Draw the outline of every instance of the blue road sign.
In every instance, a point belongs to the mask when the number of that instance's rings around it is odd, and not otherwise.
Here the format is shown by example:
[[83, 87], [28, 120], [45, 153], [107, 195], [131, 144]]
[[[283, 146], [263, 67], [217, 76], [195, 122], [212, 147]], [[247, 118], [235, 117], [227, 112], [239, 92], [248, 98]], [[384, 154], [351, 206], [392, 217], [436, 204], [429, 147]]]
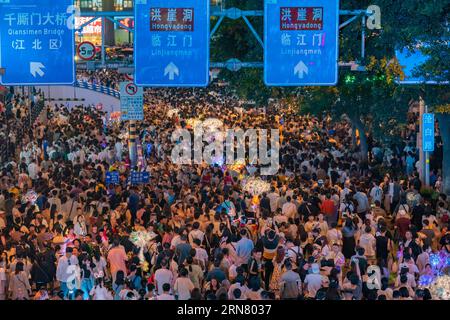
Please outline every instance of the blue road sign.
[[339, 0], [265, 0], [264, 61], [264, 82], [269, 86], [335, 85], [338, 80], [338, 45], [339, 23]]
[[0, 82], [5, 85], [12, 85], [73, 84], [75, 80], [75, 64], [74, 60], [75, 48], [75, 39], [74, 30], [70, 29], [73, 25], [73, 0], [0, 0], [0, 67], [5, 68], [5, 74], [1, 77]]
[[132, 185], [143, 184], [148, 184], [150, 180], [150, 176], [149, 172], [142, 172], [132, 171], [130, 175], [130, 181]]
[[435, 128], [435, 118], [434, 114], [430, 113], [425, 113], [423, 114], [422, 123], [422, 148], [424, 152], [433, 152], [434, 150]]
[[143, 103], [144, 101], [143, 96], [144, 92], [142, 87], [137, 87], [134, 83], [130, 82], [120, 82], [120, 90], [121, 112], [121, 117], [122, 121], [131, 120], [138, 120], [142, 121], [144, 118]]
[[113, 184], [119, 184], [120, 180], [119, 179], [119, 172], [115, 171], [111, 171], [113, 172], [107, 172], [106, 175], [105, 183], [106, 185]]
[[[416, 84], [420, 83], [433, 84], [448, 84], [449, 82], [444, 79], [446, 77], [439, 78], [425, 79], [424, 77], [420, 77], [414, 76], [414, 69], [419, 67], [428, 61], [431, 57], [426, 55], [421, 51], [420, 46], [417, 46], [414, 50], [410, 51], [409, 49], [405, 48], [401, 50], [396, 50], [396, 56], [400, 65], [403, 67], [403, 71], [405, 75], [404, 80], [398, 81], [401, 84]], [[426, 43], [421, 46], [427, 47]]]
[[209, 79], [209, 41], [210, 23], [209, 0], [136, 0], [135, 5], [135, 83], [140, 86], [165, 87], [203, 87], [208, 85]]

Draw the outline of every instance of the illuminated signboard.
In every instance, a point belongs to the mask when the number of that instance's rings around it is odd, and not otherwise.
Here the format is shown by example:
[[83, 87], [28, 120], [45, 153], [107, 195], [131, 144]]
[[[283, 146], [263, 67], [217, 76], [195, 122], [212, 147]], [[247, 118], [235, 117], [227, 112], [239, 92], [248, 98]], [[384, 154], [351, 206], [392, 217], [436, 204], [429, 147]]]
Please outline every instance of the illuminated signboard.
[[[99, 18], [93, 22], [88, 25], [84, 27], [82, 31], [83, 35], [101, 35], [102, 29], [102, 20]], [[76, 28], [78, 28], [82, 25], [86, 23], [90, 20], [94, 18], [92, 17], [76, 17], [75, 20], [75, 24]]]

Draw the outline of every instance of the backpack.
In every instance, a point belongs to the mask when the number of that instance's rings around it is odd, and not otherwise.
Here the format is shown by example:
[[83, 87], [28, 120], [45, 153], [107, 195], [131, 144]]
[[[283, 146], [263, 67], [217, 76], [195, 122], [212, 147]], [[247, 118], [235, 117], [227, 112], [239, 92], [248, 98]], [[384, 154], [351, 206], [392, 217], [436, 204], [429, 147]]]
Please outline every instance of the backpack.
[[236, 216], [236, 212], [235, 207], [229, 204], [230, 200], [228, 200], [224, 202], [224, 204], [228, 209], [228, 215], [234, 218]]
[[299, 246], [296, 252], [295, 250], [291, 248], [287, 249], [293, 252], [294, 252], [296, 257], [294, 262], [296, 266], [299, 266], [302, 262], [302, 258], [303, 260], [302, 254], [300, 253], [300, 249]]
[[345, 203], [344, 213], [348, 214], [346, 215], [351, 215], [353, 212], [350, 206], [351, 206], [351, 203]]

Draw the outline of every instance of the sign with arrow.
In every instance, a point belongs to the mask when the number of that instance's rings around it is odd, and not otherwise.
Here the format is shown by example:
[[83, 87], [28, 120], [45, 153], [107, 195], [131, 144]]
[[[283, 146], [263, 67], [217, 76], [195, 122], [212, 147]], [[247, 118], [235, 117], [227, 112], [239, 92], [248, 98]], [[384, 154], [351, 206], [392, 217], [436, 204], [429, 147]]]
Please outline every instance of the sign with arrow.
[[178, 76], [179, 76], [179, 70], [177, 66], [172, 62], [170, 62], [165, 69], [164, 74], [164, 76], [168, 76], [170, 81], [175, 79], [175, 75]]
[[45, 67], [42, 63], [38, 62], [30, 62], [30, 73], [36, 78], [37, 75], [41, 77], [43, 77], [45, 74], [42, 69], [45, 69]]
[[339, 0], [265, 0], [264, 20], [265, 26], [264, 35], [265, 39], [264, 62], [264, 80], [267, 86], [305, 86], [336, 85], [338, 78], [338, 45], [339, 23]]
[[135, 2], [135, 78], [135, 83], [140, 86], [163, 87], [203, 87], [209, 84], [209, 47], [210, 15], [209, 0], [145, 0]]
[[71, 25], [70, 21], [74, 19], [73, 0], [10, 0], [0, 2], [0, 67], [5, 68], [5, 74], [1, 76], [0, 81], [3, 85], [52, 85], [73, 84], [75, 80], [75, 64], [74, 60], [75, 44], [74, 30], [70, 29]]
[[304, 74], [308, 75], [308, 67], [304, 64], [305, 63], [301, 60], [296, 66], [294, 70], [294, 73], [296, 76], [297, 74], [300, 79], [303, 79]]

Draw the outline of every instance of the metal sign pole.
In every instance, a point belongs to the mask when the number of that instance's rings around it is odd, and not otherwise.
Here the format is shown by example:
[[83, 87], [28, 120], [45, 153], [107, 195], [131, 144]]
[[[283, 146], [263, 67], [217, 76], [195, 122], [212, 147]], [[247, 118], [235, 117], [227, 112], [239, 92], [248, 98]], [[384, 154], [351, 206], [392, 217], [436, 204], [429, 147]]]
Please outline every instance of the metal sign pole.
[[105, 40], [106, 32], [105, 23], [106, 21], [104, 17], [101, 18], [102, 24], [101, 42], [101, 56], [102, 66], [105, 66], [106, 59], [105, 46]]
[[420, 164], [418, 168], [419, 173], [419, 177], [422, 182], [425, 182], [425, 154], [423, 151], [423, 114], [425, 113], [424, 108], [424, 102], [422, 98], [423, 97], [419, 97], [419, 131], [417, 139], [417, 144], [416, 146], [419, 151], [420, 149], [419, 156], [419, 164]]
[[131, 168], [133, 171], [137, 163], [136, 143], [136, 121], [134, 120], [130, 120], [129, 123], [129, 155], [131, 164]]
[[[428, 186], [430, 185], [430, 166], [429, 153], [427, 150], [425, 153], [425, 185]], [[429, 106], [425, 105], [425, 113], [428, 113], [428, 107]], [[423, 135], [423, 132], [422, 133]]]

